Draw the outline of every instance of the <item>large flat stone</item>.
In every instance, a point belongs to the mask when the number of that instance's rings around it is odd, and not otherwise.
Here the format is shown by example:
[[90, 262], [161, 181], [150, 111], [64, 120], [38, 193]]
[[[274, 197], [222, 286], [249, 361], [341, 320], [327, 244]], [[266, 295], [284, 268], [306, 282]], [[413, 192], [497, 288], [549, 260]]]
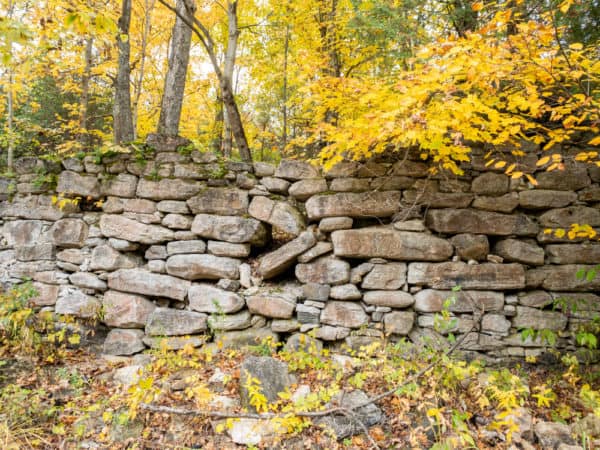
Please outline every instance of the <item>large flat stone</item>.
[[264, 278], [271, 278], [284, 272], [296, 259], [300, 255], [317, 244], [315, 234], [311, 231], [306, 231], [296, 238], [277, 249], [260, 257], [259, 261], [259, 265], [257, 270], [258, 274]]
[[201, 333], [207, 330], [207, 314], [183, 310], [177, 310], [169, 308], [156, 308], [150, 315], [146, 324], [145, 331], [147, 335], [154, 336], [178, 336], [192, 334]]
[[576, 273], [581, 270], [588, 271], [594, 269], [595, 265], [585, 265], [568, 264], [553, 266], [549, 265], [533, 269], [527, 271], [527, 286], [533, 288], [542, 288], [551, 291], [566, 291], [591, 292], [600, 290], [600, 276], [596, 276], [593, 280], [589, 281], [577, 278]]
[[534, 236], [538, 231], [538, 227], [532, 219], [522, 214], [517, 214], [511, 215], [492, 212], [468, 209], [439, 209], [435, 210], [430, 210], [427, 215], [427, 226], [434, 231], [442, 233], [456, 234], [459, 233], [468, 233], [494, 235], [509, 235]]
[[103, 317], [102, 321], [109, 327], [124, 328], [144, 328], [149, 316], [155, 309], [156, 305], [144, 297], [129, 293], [123, 293], [118, 291], [110, 290], [104, 293], [103, 302]]
[[561, 244], [547, 245], [545, 249], [548, 256], [548, 262], [554, 264], [596, 264], [600, 263], [600, 244], [592, 243], [585, 243], [583, 244]]
[[312, 283], [336, 285], [347, 283], [350, 278], [350, 263], [330, 256], [324, 256], [310, 263], [296, 265], [295, 270], [296, 278], [303, 283]]
[[567, 166], [564, 170], [557, 170], [550, 172], [542, 172], [536, 175], [536, 179], [538, 183], [537, 188], [542, 189], [568, 191], [575, 191], [583, 188], [591, 184], [585, 165], [575, 165], [571, 166]]
[[321, 323], [334, 326], [339, 326], [347, 328], [359, 328], [368, 323], [369, 318], [360, 304], [354, 302], [330, 301], [322, 311], [320, 319]]
[[419, 312], [431, 313], [436, 312], [441, 312], [446, 302], [449, 303], [448, 310], [455, 313], [464, 313], [483, 312], [502, 311], [504, 306], [504, 295], [502, 292], [488, 291], [469, 291], [463, 290], [456, 292], [446, 290], [424, 289], [415, 294], [415, 304], [414, 309]]
[[516, 328], [532, 328], [537, 330], [550, 329], [548, 330], [559, 331], [564, 330], [567, 324], [567, 318], [563, 313], [555, 311], [543, 311], [539, 309], [522, 306], [516, 306], [517, 314], [512, 319], [512, 326]]
[[388, 263], [386, 264], [376, 264], [373, 268], [363, 279], [360, 287], [364, 289], [395, 290], [400, 289], [406, 281], [406, 275], [407, 267], [405, 263]]
[[136, 193], [138, 197], [147, 198], [154, 200], [186, 200], [197, 194], [200, 190], [204, 188], [204, 184], [200, 182], [188, 180], [172, 179], [167, 178], [157, 181], [151, 181], [140, 177], [138, 184]]
[[82, 318], [95, 318], [100, 311], [101, 305], [100, 301], [95, 297], [86, 294], [76, 288], [68, 286], [61, 286], [55, 306], [55, 312], [58, 314], [71, 315]]
[[223, 290], [208, 284], [193, 284], [190, 288], [188, 292], [189, 303], [190, 309], [201, 312], [210, 313], [223, 313], [227, 314], [237, 312], [245, 306], [244, 299], [236, 293]]
[[290, 295], [286, 295], [285, 293], [262, 293], [262, 294], [250, 296], [246, 298], [247, 305], [251, 313], [261, 315], [267, 317], [279, 319], [287, 319], [292, 318], [296, 307], [296, 298]]
[[95, 175], [83, 175], [76, 172], [68, 171], [64, 171], [59, 174], [56, 191], [68, 195], [75, 195], [83, 197], [89, 197], [98, 198], [101, 194], [101, 189], [99, 181]]
[[541, 226], [548, 227], [559, 227], [567, 229], [574, 223], [581, 224], [586, 224], [592, 226], [600, 226], [600, 209], [583, 206], [572, 206], [570, 207], [562, 208], [550, 210], [539, 217], [539, 222]]
[[577, 193], [566, 191], [535, 189], [536, 190], [531, 190], [519, 192], [519, 204], [522, 208], [529, 209], [538, 209], [559, 208], [566, 207], [577, 199]]
[[233, 216], [223, 216], [203, 214], [198, 214], [194, 219], [191, 229], [192, 232], [202, 237], [233, 243], [249, 243], [253, 245], [261, 246], [265, 244], [267, 237], [267, 231], [264, 225], [258, 220], [251, 218], [245, 218]]
[[239, 279], [239, 267], [241, 263], [239, 260], [226, 257], [222, 257], [206, 254], [183, 254], [171, 256], [167, 259], [166, 268], [168, 274], [189, 280], [206, 279], [218, 279], [222, 278], [235, 279]]
[[529, 265], [535, 266], [544, 264], [544, 250], [540, 247], [532, 243], [514, 239], [504, 239], [496, 243], [494, 247], [494, 252], [508, 261], [514, 262], [518, 262]]
[[471, 265], [461, 262], [447, 262], [445, 263], [410, 263], [408, 271], [408, 283], [422, 286], [426, 286], [436, 289], [449, 289], [460, 285], [463, 289], [494, 290], [521, 289], [525, 287], [525, 270], [520, 264], [487, 264]]
[[302, 214], [293, 206], [287, 202], [283, 201], [275, 201], [263, 196], [257, 196], [252, 199], [248, 211], [251, 216], [263, 222], [269, 223], [278, 229], [294, 236], [298, 236], [306, 227], [305, 220]]
[[108, 284], [109, 288], [121, 291], [134, 293], [156, 297], [164, 297], [182, 301], [186, 296], [191, 284], [189, 281], [184, 280], [170, 276], [153, 273], [142, 269], [122, 269], [109, 274], [108, 279]]
[[247, 213], [249, 203], [248, 192], [244, 190], [231, 188], [206, 188], [200, 192], [194, 197], [189, 199], [187, 203], [191, 211], [195, 214], [204, 214], [233, 215], [242, 215]]
[[327, 191], [328, 189], [327, 183], [325, 179], [321, 178], [315, 179], [307, 179], [295, 182], [290, 186], [288, 191], [291, 196], [299, 200], [304, 201], [314, 195]]
[[291, 180], [296, 180], [318, 178], [319, 176], [319, 170], [314, 166], [307, 162], [294, 160], [282, 160], [276, 169], [275, 173], [275, 177]]
[[89, 227], [83, 220], [74, 218], [64, 218], [54, 223], [50, 230], [50, 234], [53, 242], [57, 247], [74, 248], [79, 248], [83, 247], [84, 243], [88, 236]]
[[131, 198], [135, 196], [137, 187], [138, 180], [136, 176], [124, 173], [121, 173], [113, 177], [102, 181], [101, 190], [103, 195], [120, 197]]
[[64, 211], [52, 204], [50, 199], [42, 196], [29, 196], [31, 197], [21, 198], [11, 201], [4, 201], [0, 202], [0, 217], [6, 218], [9, 217], [17, 217], [25, 219], [45, 220], [54, 221], [64, 217], [69, 211], [76, 210], [77, 207], [67, 205]]
[[144, 350], [145, 346], [142, 340], [144, 336], [144, 332], [142, 330], [122, 329], [112, 329], [108, 334], [104, 342], [103, 349], [104, 353], [109, 355], [126, 356], [135, 354]]
[[433, 208], [445, 207], [458, 208], [465, 208], [469, 206], [473, 200], [474, 195], [470, 193], [449, 193], [429, 191], [406, 190], [403, 194], [404, 204], [426, 205]]
[[451, 257], [453, 252], [453, 246], [447, 241], [428, 234], [422, 233], [399, 231], [387, 228], [374, 227], [352, 230], [342, 230], [334, 231], [331, 236], [334, 247], [334, 254], [341, 257], [360, 258], [367, 258], [378, 257], [399, 260], [443, 261]]
[[213, 330], [225, 331], [234, 330], [242, 330], [248, 328], [252, 325], [251, 316], [250, 312], [247, 310], [242, 310], [234, 314], [217, 314], [209, 316], [208, 321], [208, 326]]
[[161, 226], [144, 224], [134, 220], [118, 215], [113, 215], [107, 214], [101, 216], [100, 223], [100, 228], [101, 232], [104, 236], [127, 240], [133, 242], [139, 242], [145, 244], [154, 244], [175, 239], [173, 231]]
[[383, 306], [395, 308], [405, 308], [412, 305], [415, 301], [412, 295], [407, 292], [398, 290], [394, 291], [382, 290], [380, 291], [369, 291], [364, 293], [363, 300], [366, 304], [378, 306]]
[[351, 193], [341, 193], [329, 195], [317, 195], [310, 198], [306, 203], [306, 208], [307, 214], [310, 220], [320, 219], [326, 217], [338, 217], [342, 216], [357, 217], [387, 217], [391, 216], [398, 211], [401, 196], [399, 191], [385, 191], [381, 192]]
[[89, 269], [93, 271], [98, 270], [114, 271], [120, 269], [131, 269], [136, 267], [139, 265], [139, 261], [135, 258], [129, 255], [122, 254], [108, 245], [101, 245], [94, 248], [92, 252]]
[[384, 319], [383, 320], [386, 333], [389, 333], [403, 335], [408, 335], [413, 327], [415, 319], [415, 313], [411, 311], [394, 311], [384, 315]]

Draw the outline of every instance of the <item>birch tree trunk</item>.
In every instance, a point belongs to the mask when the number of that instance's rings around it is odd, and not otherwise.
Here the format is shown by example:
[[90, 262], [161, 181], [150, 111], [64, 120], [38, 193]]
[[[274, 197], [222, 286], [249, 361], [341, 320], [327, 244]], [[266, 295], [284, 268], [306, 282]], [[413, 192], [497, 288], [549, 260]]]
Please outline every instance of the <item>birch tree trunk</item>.
[[185, 23], [191, 23], [195, 9], [195, 5], [193, 1], [187, 0], [188, 6], [185, 0], [177, 0], [176, 4], [177, 16], [172, 35], [168, 67], [163, 94], [157, 133], [162, 135], [173, 136], [178, 135], [184, 92], [191, 42], [192, 29]]
[[126, 142], [130, 142], [134, 140], [134, 131], [131, 105], [130, 86], [130, 49], [129, 32], [131, 16], [131, 0], [123, 0], [121, 16], [118, 22], [119, 33], [117, 37], [118, 55], [118, 67], [117, 76], [115, 82], [115, 95], [113, 109], [113, 121], [114, 143], [119, 144]]

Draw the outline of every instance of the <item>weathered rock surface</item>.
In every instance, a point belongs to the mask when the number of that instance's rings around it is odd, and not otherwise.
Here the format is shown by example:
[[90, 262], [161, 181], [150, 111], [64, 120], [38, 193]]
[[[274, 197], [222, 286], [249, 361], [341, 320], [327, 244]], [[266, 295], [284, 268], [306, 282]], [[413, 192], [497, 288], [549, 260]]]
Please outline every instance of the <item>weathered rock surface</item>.
[[310, 230], [303, 233], [299, 236], [286, 244], [275, 250], [260, 257], [257, 272], [262, 278], [271, 278], [280, 274], [290, 267], [298, 256], [314, 246], [317, 242], [314, 233]]
[[296, 265], [295, 270], [296, 278], [303, 283], [312, 283], [336, 285], [347, 283], [350, 277], [350, 266], [348, 262], [333, 257], [325, 256], [318, 259], [310, 263]]
[[566, 191], [548, 190], [536, 189], [535, 190], [531, 190], [519, 192], [519, 204], [522, 208], [529, 209], [537, 209], [560, 208], [565, 207], [572, 203], [577, 199], [577, 193]]
[[557, 227], [569, 229], [572, 223], [585, 224], [592, 226], [600, 226], [600, 209], [582, 206], [572, 206], [570, 207], [562, 208], [550, 210], [539, 217], [540, 226], [557, 228]]
[[410, 263], [408, 271], [408, 283], [431, 287], [437, 289], [448, 289], [459, 285], [464, 289], [491, 289], [498, 290], [521, 289], [525, 287], [525, 272], [522, 265], [516, 264], [489, 264], [469, 265], [462, 262], [448, 262], [444, 263]]
[[403, 335], [408, 335], [413, 327], [415, 319], [415, 313], [411, 311], [396, 311], [385, 314], [383, 319], [385, 330], [388, 333]]
[[205, 314], [191, 311], [171, 309], [169, 308], [156, 308], [150, 315], [146, 324], [145, 331], [148, 336], [177, 336], [200, 333], [207, 330], [207, 315]]
[[251, 249], [250, 244], [239, 244], [217, 241], [208, 241], [207, 248], [208, 252], [216, 256], [224, 256], [238, 258], [244, 258], [249, 256]]
[[205, 238], [213, 239], [233, 243], [249, 243], [253, 245], [262, 246], [266, 242], [267, 236], [267, 230], [261, 222], [252, 218], [245, 218], [233, 216], [223, 216], [203, 214], [198, 214], [194, 219], [191, 229], [193, 233]]
[[138, 261], [133, 257], [122, 254], [108, 245], [101, 245], [94, 248], [92, 252], [90, 263], [90, 270], [100, 270], [113, 271], [119, 269], [130, 269], [138, 266]]
[[527, 273], [527, 286], [531, 288], [540, 288], [552, 291], [595, 291], [600, 290], [600, 277], [596, 277], [592, 280], [579, 279], [576, 275], [578, 271], [583, 270], [586, 272], [595, 268], [591, 265], [582, 265], [569, 264], [565, 265], [555, 266], [550, 265], [528, 270]]
[[600, 245], [593, 243], [585, 243], [583, 244], [565, 244], [547, 245], [545, 249], [548, 256], [548, 262], [554, 264], [595, 264], [600, 263]]
[[406, 275], [407, 267], [405, 263], [388, 263], [386, 264], [375, 264], [372, 270], [367, 273], [362, 280], [361, 287], [364, 289], [396, 290], [401, 288], [406, 281]]
[[206, 254], [182, 254], [172, 256], [167, 259], [166, 268], [168, 274], [189, 280], [206, 279], [218, 279], [222, 278], [239, 279], [239, 268], [241, 261], [232, 258], [222, 257]]
[[142, 198], [148, 198], [154, 200], [186, 200], [195, 195], [204, 187], [203, 183], [189, 180], [165, 178], [158, 181], [152, 181], [140, 178], [137, 188], [136, 195]]
[[100, 222], [100, 230], [104, 236], [122, 239], [133, 242], [139, 242], [145, 244], [154, 244], [174, 239], [173, 231], [158, 225], [147, 225], [119, 215], [114, 215], [106, 214], [101, 217]]
[[267, 317], [279, 319], [287, 319], [292, 318], [296, 307], [296, 298], [290, 295], [286, 295], [285, 293], [267, 293], [269, 292], [251, 296], [246, 298], [246, 303], [251, 313], [261, 315]]
[[319, 225], [319, 230], [323, 232], [329, 232], [337, 230], [351, 229], [353, 224], [353, 219], [349, 217], [328, 217], [320, 220]]
[[504, 240], [498, 241], [494, 247], [494, 253], [502, 257], [507, 261], [518, 262], [534, 266], [540, 265], [544, 265], [544, 250], [535, 244], [515, 239], [506, 239]]
[[316, 167], [306, 162], [293, 160], [283, 160], [278, 166], [274, 174], [276, 177], [291, 180], [311, 179], [319, 177], [319, 172]]
[[188, 291], [189, 307], [193, 310], [212, 314], [215, 313], [223, 313], [227, 314], [237, 312], [245, 306], [245, 301], [241, 296], [235, 293], [224, 290], [208, 284], [193, 284]]
[[252, 199], [248, 211], [251, 216], [263, 222], [269, 223], [278, 229], [297, 237], [306, 227], [305, 221], [303, 215], [294, 207], [287, 202], [283, 201], [275, 201], [263, 196], [257, 196]]
[[83, 220], [72, 218], [60, 219], [52, 225], [49, 232], [52, 238], [53, 243], [58, 247], [71, 248], [79, 248], [83, 247], [84, 243], [88, 236], [89, 227]]
[[96, 317], [100, 310], [101, 304], [97, 298], [86, 294], [77, 288], [64, 286], [60, 288], [58, 297], [55, 304], [55, 311], [57, 314], [72, 315], [76, 317], [87, 318], [92, 318]]
[[242, 215], [248, 212], [249, 199], [247, 191], [239, 189], [227, 188], [206, 188], [200, 192], [194, 197], [188, 200], [187, 203], [191, 211], [195, 214], [215, 214], [227, 216], [230, 215]]
[[171, 276], [152, 273], [143, 269], [122, 269], [108, 274], [108, 284], [109, 288], [121, 291], [157, 297], [164, 297], [182, 301], [186, 296], [191, 284], [189, 281], [176, 278]]
[[364, 293], [363, 297], [363, 301], [367, 304], [378, 306], [385, 306], [395, 308], [405, 308], [411, 306], [415, 301], [412, 295], [406, 292], [400, 291], [388, 291], [385, 290], [381, 291], [369, 291]]
[[110, 290], [104, 293], [103, 302], [103, 321], [108, 327], [123, 328], [144, 328], [149, 316], [155, 309], [156, 305], [144, 297], [129, 293], [124, 293], [112, 290]]
[[113, 329], [108, 334], [104, 342], [103, 350], [106, 354], [119, 356], [120, 355], [125, 356], [137, 353], [145, 349], [145, 346], [142, 340], [144, 333], [142, 330], [126, 329]]
[[96, 176], [90, 175], [83, 175], [76, 172], [68, 171], [62, 171], [58, 177], [56, 191], [68, 195], [75, 195], [83, 197], [89, 197], [98, 198], [101, 194], [100, 184]]
[[454, 246], [458, 256], [465, 260], [485, 261], [489, 252], [489, 242], [487, 236], [483, 235], [478, 235], [466, 233], [458, 234], [452, 237], [450, 241]]
[[473, 180], [471, 188], [472, 192], [481, 195], [492, 195], [496, 196], [504, 194], [508, 192], [510, 179], [506, 175], [488, 172], [478, 176], [478, 177]]
[[221, 314], [208, 316], [208, 324], [211, 330], [225, 331], [236, 330], [243, 330], [250, 327], [252, 324], [250, 311], [246, 310], [243, 310], [234, 314], [229, 314], [223, 315]]
[[34, 306], [50, 306], [55, 304], [57, 300], [60, 288], [58, 285], [47, 284], [38, 282], [34, 282], [32, 285], [37, 293], [30, 301]]
[[337, 217], [341, 216], [358, 217], [387, 217], [392, 215], [398, 211], [400, 200], [400, 191], [384, 191], [382, 192], [352, 193], [343, 193], [328, 195], [317, 195], [310, 198], [306, 203], [306, 208], [307, 214], [310, 220], [320, 219], [326, 217]]
[[517, 328], [532, 328], [538, 330], [547, 329], [555, 331], [559, 331], [565, 329], [567, 322], [567, 317], [560, 312], [554, 311], [543, 311], [536, 308], [531, 308], [523, 306], [517, 306], [517, 312], [516, 316], [512, 318], [512, 325]]
[[529, 217], [520, 214], [510, 215], [492, 212], [467, 209], [440, 209], [438, 210], [430, 210], [427, 214], [427, 226], [434, 231], [442, 233], [468, 233], [494, 235], [506, 235], [535, 236], [538, 230], [538, 226]]
[[388, 228], [373, 227], [353, 230], [342, 230], [334, 231], [331, 236], [336, 256], [356, 258], [367, 258], [378, 257], [399, 260], [405, 260], [442, 261], [449, 258], [453, 252], [452, 245], [444, 240], [428, 234], [399, 231]]
[[359, 328], [367, 323], [368, 323], [369, 318], [360, 304], [352, 302], [334, 301], [330, 301], [322, 311], [320, 318], [321, 323], [334, 326], [339, 326], [347, 328]]
[[293, 197], [299, 200], [304, 201], [314, 195], [327, 191], [328, 189], [327, 183], [325, 179], [321, 178], [316, 178], [314, 179], [307, 179], [298, 181], [292, 184], [289, 188], [288, 193]]
[[289, 374], [287, 364], [270, 357], [262, 357], [250, 356], [245, 359], [240, 367], [240, 394], [242, 406], [254, 412], [257, 410], [250, 404], [250, 393], [246, 387], [249, 378], [255, 379], [259, 380], [261, 392], [266, 398], [269, 403], [276, 402], [279, 398], [278, 394], [285, 391], [292, 383], [292, 379]]

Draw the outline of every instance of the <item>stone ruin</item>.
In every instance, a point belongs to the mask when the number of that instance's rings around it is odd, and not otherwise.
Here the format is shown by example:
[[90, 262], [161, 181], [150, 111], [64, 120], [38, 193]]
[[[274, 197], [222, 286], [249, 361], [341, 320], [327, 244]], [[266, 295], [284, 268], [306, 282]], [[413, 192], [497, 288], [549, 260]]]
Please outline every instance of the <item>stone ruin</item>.
[[[586, 282], [575, 275], [600, 263], [600, 244], [581, 238], [558, 237], [544, 230], [579, 223], [600, 226], [600, 167], [569, 164], [564, 171], [537, 172], [538, 186], [512, 179], [485, 165], [482, 149], [475, 149], [463, 176], [430, 173], [428, 164], [409, 154], [395, 162], [340, 163], [327, 173], [303, 161], [285, 160], [278, 164], [219, 161], [215, 155], [179, 147], [180, 141], [153, 138], [154, 152], [146, 160], [132, 154], [66, 159], [60, 164], [27, 157], [16, 161], [16, 177], [0, 179], [1, 219], [0, 281], [6, 286], [31, 278], [38, 295], [33, 301], [35, 307], [81, 318], [98, 318], [107, 329], [104, 352], [124, 356], [166, 343], [171, 348], [203, 345], [217, 335], [225, 347], [252, 344], [265, 337], [297, 343], [299, 334], [311, 332], [317, 340], [339, 349], [344, 345], [354, 349], [375, 341], [405, 338], [417, 344], [445, 342], [441, 333], [468, 334], [461, 345], [465, 352], [477, 352], [491, 358], [538, 356], [548, 346], [542, 339], [522, 339], [521, 328], [550, 329], [557, 333], [559, 349], [575, 350], [574, 330], [600, 312], [600, 276]], [[449, 309], [454, 319], [452, 330], [435, 330], [435, 316], [452, 296]], [[535, 169], [535, 155], [520, 162]], [[578, 303], [576, 311], [563, 308], [568, 301]], [[61, 198], [77, 198], [76, 202], [60, 202]]]

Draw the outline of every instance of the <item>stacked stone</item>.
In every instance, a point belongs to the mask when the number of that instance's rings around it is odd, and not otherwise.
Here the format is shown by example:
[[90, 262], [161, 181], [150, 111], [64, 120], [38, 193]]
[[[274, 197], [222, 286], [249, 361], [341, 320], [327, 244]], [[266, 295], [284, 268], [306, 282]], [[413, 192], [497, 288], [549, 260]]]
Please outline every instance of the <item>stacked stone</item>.
[[[462, 347], [495, 357], [538, 355], [546, 345], [540, 340], [521, 340], [520, 328], [550, 329], [558, 333], [560, 347], [572, 347], [574, 330], [600, 310], [598, 291], [600, 279], [580, 280], [574, 274], [600, 264], [600, 245], [547, 233], [544, 229], [579, 223], [600, 226], [600, 169], [589, 166], [568, 166], [565, 171], [537, 174], [538, 187], [505, 176], [484, 165], [478, 150], [462, 177], [430, 173], [428, 165], [411, 155], [396, 162], [341, 163], [325, 174], [303, 161], [283, 161], [277, 166], [265, 163], [220, 162], [213, 154], [177, 150], [184, 141], [152, 139], [156, 150], [147, 162], [128, 154], [107, 157], [99, 164], [91, 157], [63, 160], [62, 167], [32, 158], [18, 160], [15, 179], [0, 179], [3, 248], [0, 252], [0, 280], [7, 285], [31, 277], [38, 292], [34, 305], [78, 317], [98, 317], [110, 329], [104, 349], [112, 354], [129, 354], [160, 345], [164, 337], [171, 348], [204, 344], [210, 334], [217, 334], [225, 345], [238, 346], [269, 336], [273, 339], [312, 331], [317, 339], [354, 348], [386, 338], [444, 344], [443, 333], [466, 334]], [[447, 305], [453, 318], [451, 329], [435, 329], [435, 316]], [[554, 310], [551, 305], [564, 298], [579, 304], [576, 312]], [[42, 173], [57, 173], [56, 189], [34, 182]], [[79, 204], [53, 205], [52, 196], [81, 197]]]

